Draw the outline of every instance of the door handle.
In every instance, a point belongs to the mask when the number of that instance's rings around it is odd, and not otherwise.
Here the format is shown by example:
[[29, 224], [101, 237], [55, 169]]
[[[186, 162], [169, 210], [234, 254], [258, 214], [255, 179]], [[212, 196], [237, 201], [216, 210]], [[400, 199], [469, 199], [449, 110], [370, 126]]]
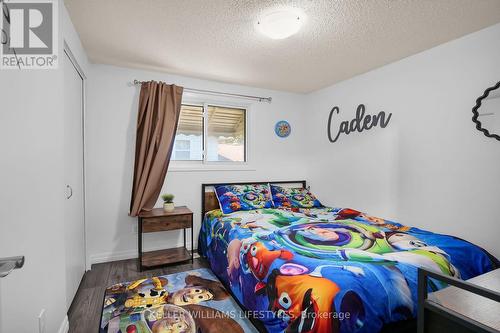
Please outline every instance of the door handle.
[[71, 198], [73, 194], [73, 190], [71, 186], [70, 185], [66, 185], [66, 186], [69, 191], [69, 196], [68, 194], [67, 199], [70, 199]]
[[19, 269], [23, 267], [25, 261], [25, 257], [23, 256], [15, 256], [17, 257], [0, 258], [0, 278], [6, 277], [8, 275], [15, 269]]

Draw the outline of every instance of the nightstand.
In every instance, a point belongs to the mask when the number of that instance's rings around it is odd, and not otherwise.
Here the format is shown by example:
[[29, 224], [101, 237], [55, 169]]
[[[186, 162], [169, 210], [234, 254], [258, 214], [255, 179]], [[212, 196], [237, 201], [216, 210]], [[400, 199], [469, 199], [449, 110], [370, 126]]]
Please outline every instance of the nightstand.
[[[500, 332], [500, 268], [465, 281], [419, 268], [419, 299], [418, 332], [423, 333], [443, 332], [466, 333], [493, 332]], [[428, 277], [448, 283], [448, 287], [431, 293], [427, 293]]]
[[[163, 208], [155, 208], [149, 212], [143, 212], [138, 215], [138, 245], [139, 267], [140, 271], [160, 266], [172, 264], [189, 260], [193, 262], [194, 256], [193, 246], [194, 242], [193, 229], [193, 212], [185, 206], [180, 206], [175, 208], [173, 212], [165, 212]], [[183, 238], [184, 246], [180, 247], [154, 251], [147, 252], [143, 252], [143, 233], [148, 233], [164, 231], [180, 230], [183, 229]], [[186, 229], [191, 228], [191, 252], [187, 249], [186, 240]]]

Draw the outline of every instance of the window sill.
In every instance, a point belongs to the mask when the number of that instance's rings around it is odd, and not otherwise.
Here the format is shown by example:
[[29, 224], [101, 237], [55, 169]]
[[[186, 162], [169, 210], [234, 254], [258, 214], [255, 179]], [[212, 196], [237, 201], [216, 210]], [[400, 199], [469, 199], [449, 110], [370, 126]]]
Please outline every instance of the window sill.
[[228, 171], [256, 171], [256, 168], [246, 164], [241, 164], [231, 165], [225, 164], [221, 165], [207, 164], [200, 164], [194, 165], [184, 164], [171, 164], [168, 169], [168, 172], [205, 172]]

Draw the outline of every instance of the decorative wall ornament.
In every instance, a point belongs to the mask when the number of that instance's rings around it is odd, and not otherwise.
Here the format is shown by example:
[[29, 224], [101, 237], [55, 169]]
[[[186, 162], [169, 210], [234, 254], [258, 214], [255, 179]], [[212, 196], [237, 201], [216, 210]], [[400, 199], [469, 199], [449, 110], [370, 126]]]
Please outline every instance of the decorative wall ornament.
[[[500, 135], [495, 133], [491, 133], [489, 129], [485, 128], [482, 122], [478, 118], [482, 116], [500, 116], [500, 110], [498, 110], [498, 105], [496, 108], [491, 105], [487, 106], [482, 104], [490, 97], [491, 99], [496, 98], [500, 98], [498, 91], [496, 96], [490, 96], [490, 93], [500, 88], [500, 81], [493, 86], [486, 89], [482, 96], [481, 96], [476, 100], [476, 104], [472, 110], [473, 114], [472, 121], [476, 124], [476, 129], [482, 132], [487, 137], [494, 138], [500, 141]], [[482, 110], [480, 110], [484, 113], [479, 114], [479, 110], [481, 106], [483, 106]], [[491, 129], [494, 130], [494, 127]]]
[[280, 120], [282, 121], [278, 121], [275, 125], [275, 132], [278, 137], [284, 138], [289, 136], [291, 132], [291, 128], [290, 124], [286, 121], [284, 120]]
[[332, 134], [332, 129], [333, 125], [332, 120], [334, 113], [339, 114], [340, 110], [338, 106], [334, 106], [331, 110], [329, 115], [327, 129], [327, 133], [329, 141], [333, 143], [337, 141], [339, 137], [342, 133], [348, 135], [353, 132], [356, 131], [360, 133], [365, 130], [369, 130], [374, 127], [380, 125], [381, 128], [385, 128], [388, 124], [392, 116], [392, 113], [389, 113], [387, 117], [385, 112], [381, 111], [376, 115], [365, 114], [365, 106], [361, 103], [357, 108], [356, 113], [356, 117], [350, 121], [345, 120], [341, 122], [337, 131], [337, 132], [334, 138]]

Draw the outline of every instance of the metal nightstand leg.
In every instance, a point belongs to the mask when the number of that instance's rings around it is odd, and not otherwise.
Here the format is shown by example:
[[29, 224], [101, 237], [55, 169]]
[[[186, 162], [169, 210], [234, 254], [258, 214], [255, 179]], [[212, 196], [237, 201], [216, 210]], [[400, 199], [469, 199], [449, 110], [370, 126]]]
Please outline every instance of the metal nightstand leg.
[[139, 263], [138, 261], [139, 271], [141, 272], [143, 271], [142, 260], [142, 218], [139, 217], [138, 222], [138, 257]]
[[191, 220], [191, 261], [193, 265], [194, 263], [194, 232], [193, 221], [193, 217]]

